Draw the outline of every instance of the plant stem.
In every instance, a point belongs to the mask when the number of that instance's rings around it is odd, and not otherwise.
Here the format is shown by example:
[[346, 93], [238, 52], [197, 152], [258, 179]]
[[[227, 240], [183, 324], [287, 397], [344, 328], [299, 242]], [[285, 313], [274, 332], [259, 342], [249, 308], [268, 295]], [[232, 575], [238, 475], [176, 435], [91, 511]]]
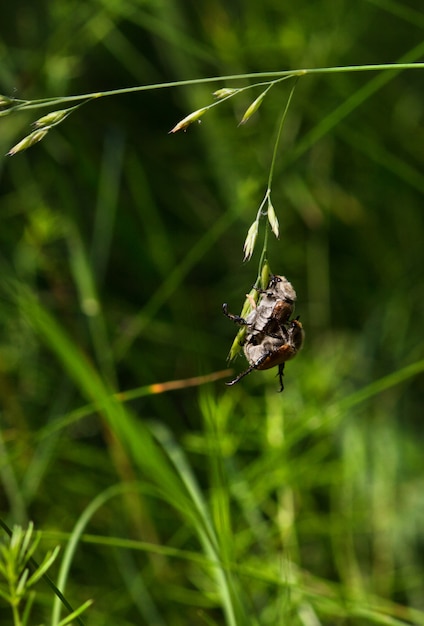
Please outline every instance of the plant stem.
[[291, 90], [285, 107], [281, 118], [274, 147], [268, 180], [268, 184], [267, 195], [269, 196], [271, 192], [272, 181], [274, 172], [278, 148], [281, 137], [283, 127], [287, 114], [297, 83], [297, 77]]
[[[267, 189], [258, 211], [257, 220], [259, 219], [266, 201], [270, 201], [272, 183], [277, 157], [277, 153], [282, 133], [283, 127], [287, 114], [294, 92], [297, 82], [297, 77], [296, 77], [285, 106], [281, 117], [273, 150], [273, 152], [268, 179]], [[263, 266], [267, 261], [267, 252], [270, 227], [268, 219], [265, 226], [264, 240], [258, 268], [258, 272], [256, 284], [258, 286], [261, 279]], [[274, 82], [270, 84], [270, 88], [279, 80]]]
[[424, 69], [424, 63], [392, 63], [390, 64], [379, 64], [352, 66], [319, 68], [313, 68], [272, 72], [249, 73], [219, 76], [204, 78], [144, 85], [133, 87], [61, 97], [53, 97], [29, 101], [21, 101], [16, 109], [26, 109], [48, 107], [71, 102], [132, 93], [162, 89], [204, 84], [234, 80], [257, 79], [262, 79], [277, 80], [290, 77], [297, 77], [315, 74], [321, 74], [374, 71], [396, 71], [414, 69]]
[[13, 604], [12, 608], [13, 616], [13, 622], [14, 626], [21, 626], [21, 621], [19, 613], [18, 606], [14, 604]]

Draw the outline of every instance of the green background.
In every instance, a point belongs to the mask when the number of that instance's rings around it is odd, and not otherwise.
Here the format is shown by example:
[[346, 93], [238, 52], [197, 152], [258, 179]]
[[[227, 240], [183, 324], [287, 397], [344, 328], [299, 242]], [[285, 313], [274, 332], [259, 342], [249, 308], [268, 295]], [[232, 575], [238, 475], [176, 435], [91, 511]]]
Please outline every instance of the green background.
[[[136, 399], [129, 404], [139, 423], [166, 427], [186, 454], [217, 531], [234, 550], [229, 560], [267, 572], [287, 558], [297, 573], [292, 593], [273, 584], [236, 574], [235, 597], [249, 596], [246, 617], [239, 606], [236, 623], [309, 623], [300, 608], [312, 607], [319, 624], [363, 624], [370, 618], [359, 611], [374, 596], [403, 608], [384, 609], [396, 618], [424, 623], [421, 613], [412, 618], [407, 606], [424, 612], [422, 567], [424, 491], [422, 455], [423, 365], [404, 370], [423, 359], [424, 274], [423, 70], [313, 74], [299, 80], [286, 120], [275, 168], [272, 199], [280, 224], [280, 240], [270, 239], [269, 260], [273, 273], [286, 275], [295, 286], [307, 341], [300, 356], [286, 367], [284, 395], [278, 395], [275, 371], [255, 372], [229, 390], [220, 382]], [[133, 461], [125, 437], [100, 411], [55, 431], [56, 421], [98, 397], [90, 376], [98, 376], [108, 390], [122, 390], [224, 370], [235, 329], [222, 314], [223, 301], [236, 314], [255, 280], [261, 248], [261, 234], [252, 261], [243, 264], [243, 242], [265, 192], [277, 127], [292, 84], [288, 80], [270, 90], [260, 109], [243, 127], [237, 124], [261, 88], [248, 90], [211, 110], [185, 132], [167, 134], [174, 125], [191, 112], [211, 103], [216, 88], [246, 86], [255, 80], [226, 81], [223, 77], [214, 83], [167, 88], [94, 100], [77, 111], [29, 151], [0, 159], [0, 322], [0, 386], [3, 459], [0, 498], [1, 515], [10, 525], [32, 519], [39, 530], [69, 533], [86, 505], [108, 485], [135, 480], [162, 487], [154, 468]], [[33, 99], [216, 76], [295, 69], [422, 61], [424, 16], [414, 3], [383, 1], [338, 2], [108, 1], [9, 2], [2, 10], [0, 50], [0, 92], [9, 97]], [[231, 623], [211, 582], [209, 569], [159, 555], [131, 553], [88, 543], [80, 546], [69, 579], [70, 596], [75, 604], [96, 598], [86, 623], [152, 624]], [[170, 499], [115, 501], [90, 522], [89, 532], [201, 551], [186, 519]], [[5, 155], [47, 110], [11, 114], [0, 119], [0, 153]], [[308, 575], [336, 586], [334, 607]], [[239, 482], [249, 489], [248, 506], [240, 506]], [[223, 504], [231, 523], [220, 525]], [[50, 317], [44, 322], [33, 295]], [[241, 358], [234, 363], [235, 373], [246, 367]], [[214, 488], [227, 494], [214, 501]], [[219, 455], [208, 438], [219, 440]]]

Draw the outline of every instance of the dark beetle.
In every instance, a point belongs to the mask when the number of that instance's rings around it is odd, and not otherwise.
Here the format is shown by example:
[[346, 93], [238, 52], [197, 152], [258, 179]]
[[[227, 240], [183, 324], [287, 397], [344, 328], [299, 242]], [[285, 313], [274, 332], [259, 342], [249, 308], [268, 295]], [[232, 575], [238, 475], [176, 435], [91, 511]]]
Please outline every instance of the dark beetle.
[[249, 363], [249, 368], [240, 374], [234, 380], [225, 384], [230, 385], [235, 384], [255, 369], [264, 370], [277, 366], [280, 384], [280, 391], [284, 390], [283, 379], [283, 374], [285, 362], [293, 358], [302, 347], [304, 335], [302, 325], [298, 318], [289, 321], [293, 312], [296, 294], [290, 282], [284, 276], [271, 276], [266, 290], [260, 290], [260, 297], [258, 303], [245, 318], [228, 313], [227, 303], [223, 305], [224, 314], [237, 324], [246, 327], [246, 335], [243, 343], [244, 353]]

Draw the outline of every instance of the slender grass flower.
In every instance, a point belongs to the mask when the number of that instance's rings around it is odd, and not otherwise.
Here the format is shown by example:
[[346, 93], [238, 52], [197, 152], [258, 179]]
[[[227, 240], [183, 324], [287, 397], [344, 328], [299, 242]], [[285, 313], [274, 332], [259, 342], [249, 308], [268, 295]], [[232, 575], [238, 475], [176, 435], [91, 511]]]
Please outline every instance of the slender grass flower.
[[193, 122], [198, 121], [201, 116], [207, 111], [209, 107], [204, 107], [197, 110], [190, 114], [184, 118], [173, 127], [169, 132], [169, 134], [177, 132], [181, 130], [186, 131], [187, 127], [193, 123]]
[[279, 236], [279, 224], [278, 219], [276, 215], [275, 210], [272, 204], [270, 197], [268, 195], [268, 200], [267, 215], [270, 226], [276, 238], [280, 237]]
[[62, 109], [64, 110], [53, 111], [36, 120], [33, 124], [36, 128], [43, 128], [51, 126], [59, 123], [65, 119], [70, 113], [72, 109]]
[[239, 126], [245, 124], [250, 118], [259, 108], [261, 105], [263, 100], [269, 89], [269, 87], [261, 93], [250, 105], [245, 112], [242, 119], [239, 124]]
[[249, 229], [245, 240], [243, 248], [244, 252], [244, 261], [250, 260], [252, 256], [258, 234], [259, 227], [259, 223], [257, 219], [252, 223]]
[[36, 130], [31, 133], [24, 138], [9, 150], [6, 156], [12, 156], [27, 149], [43, 139], [46, 135], [50, 127], [45, 128]]

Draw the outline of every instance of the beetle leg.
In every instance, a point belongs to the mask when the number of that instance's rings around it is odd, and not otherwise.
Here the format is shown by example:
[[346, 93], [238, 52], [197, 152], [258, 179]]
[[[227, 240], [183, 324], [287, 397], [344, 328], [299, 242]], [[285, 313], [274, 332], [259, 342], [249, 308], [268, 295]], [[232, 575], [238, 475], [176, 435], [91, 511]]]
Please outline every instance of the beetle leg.
[[[239, 382], [243, 378], [257, 368], [273, 353], [270, 349], [260, 357], [256, 362], [249, 366], [245, 371], [241, 373], [233, 380], [225, 383], [227, 386], [231, 386]], [[280, 380], [280, 381], [282, 385], [282, 380]]]
[[255, 369], [255, 366], [253, 365], [252, 364], [249, 368], [240, 374], [233, 380], [225, 383], [227, 386], [231, 386], [237, 383], [244, 377]]
[[228, 312], [228, 307], [227, 303], [222, 304], [223, 312], [229, 319], [230, 319], [234, 322], [239, 325], [244, 326], [248, 325], [246, 320], [243, 318], [237, 315], [232, 314]]
[[278, 391], [282, 392], [284, 390], [283, 377], [283, 376], [285, 364], [284, 362], [278, 365], [278, 374], [280, 386], [280, 390]]

